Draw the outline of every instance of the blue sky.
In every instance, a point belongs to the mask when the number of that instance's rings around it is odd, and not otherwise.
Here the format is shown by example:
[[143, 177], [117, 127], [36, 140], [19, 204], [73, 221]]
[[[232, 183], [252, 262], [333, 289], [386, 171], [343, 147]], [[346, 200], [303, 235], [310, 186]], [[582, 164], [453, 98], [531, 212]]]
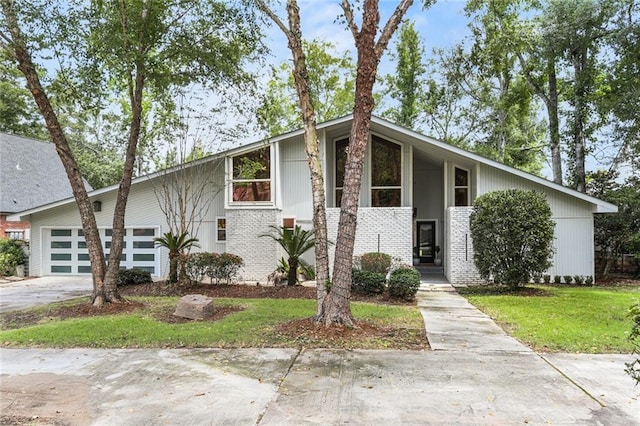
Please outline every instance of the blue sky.
[[[466, 2], [462, 0], [441, 0], [427, 9], [423, 9], [420, 0], [415, 0], [414, 4], [407, 13], [406, 18], [415, 22], [415, 26], [424, 42], [425, 51], [428, 55], [434, 48], [443, 48], [451, 46], [460, 41], [468, 34], [467, 19], [463, 12]], [[341, 52], [347, 50], [354, 52], [354, 42], [352, 36], [343, 23], [335, 20], [341, 12], [339, 0], [299, 0], [303, 37], [308, 40], [315, 38], [331, 42], [336, 45], [336, 51]], [[279, 29], [272, 27], [268, 35], [268, 43], [274, 54], [273, 63], [277, 63], [291, 59], [290, 53], [286, 46], [285, 39]], [[398, 0], [380, 0], [381, 24], [386, 22], [398, 3]], [[380, 67], [380, 74], [391, 72], [393, 67], [386, 54]], [[284, 6], [280, 4], [280, 15], [284, 18]], [[387, 51], [393, 50], [393, 39]]]

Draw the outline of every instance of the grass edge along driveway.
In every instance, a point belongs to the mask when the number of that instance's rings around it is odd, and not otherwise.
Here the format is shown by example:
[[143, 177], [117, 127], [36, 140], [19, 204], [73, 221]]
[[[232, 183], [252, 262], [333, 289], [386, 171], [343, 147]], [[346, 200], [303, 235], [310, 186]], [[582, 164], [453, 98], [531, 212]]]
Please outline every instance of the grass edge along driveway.
[[601, 353], [632, 353], [633, 347], [628, 338], [633, 325], [629, 313], [629, 308], [640, 300], [640, 287], [572, 287], [535, 285], [513, 292], [495, 292], [479, 289], [467, 289], [463, 294], [470, 302], [492, 318], [510, 334], [538, 352]]

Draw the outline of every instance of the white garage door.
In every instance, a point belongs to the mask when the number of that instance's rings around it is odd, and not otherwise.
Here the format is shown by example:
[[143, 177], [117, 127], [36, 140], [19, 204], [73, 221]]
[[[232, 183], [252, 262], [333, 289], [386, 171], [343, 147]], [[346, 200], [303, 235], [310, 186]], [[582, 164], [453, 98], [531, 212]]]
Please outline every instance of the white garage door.
[[[52, 228], [44, 230], [44, 248], [43, 253], [44, 273], [48, 275], [63, 274], [91, 274], [91, 269], [87, 247], [82, 229], [72, 228]], [[153, 239], [159, 235], [159, 227], [153, 227], [125, 228], [124, 245], [120, 263], [120, 269], [138, 268], [149, 272], [155, 276], [159, 270], [159, 249], [155, 248]], [[112, 229], [99, 229], [105, 255], [108, 255], [111, 244]]]

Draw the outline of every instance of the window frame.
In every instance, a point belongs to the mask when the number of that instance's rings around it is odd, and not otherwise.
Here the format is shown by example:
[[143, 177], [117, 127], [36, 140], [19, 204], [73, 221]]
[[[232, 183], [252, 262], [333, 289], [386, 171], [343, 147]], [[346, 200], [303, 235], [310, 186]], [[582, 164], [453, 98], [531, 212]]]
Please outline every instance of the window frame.
[[[274, 165], [275, 158], [274, 153], [274, 147], [272, 143], [271, 145], [263, 146], [238, 153], [229, 157], [227, 162], [229, 183], [228, 188], [228, 206], [271, 206], [275, 204]], [[268, 150], [269, 158], [269, 163], [268, 178], [242, 179], [235, 178], [234, 173], [234, 159], [245, 156], [249, 154], [261, 150]], [[269, 186], [269, 199], [267, 200], [250, 201], [234, 200], [234, 188], [237, 183], [253, 183], [266, 182]]]
[[[370, 135], [369, 172], [369, 180], [370, 184], [369, 193], [369, 203], [372, 208], [387, 208], [400, 207], [402, 206], [403, 186], [403, 163], [404, 159], [403, 144], [375, 134]], [[385, 186], [378, 185], [374, 186], [374, 149], [373, 145], [375, 141], [374, 137], [382, 142], [395, 145], [398, 147], [400, 155], [399, 162], [399, 173], [400, 183], [399, 185]], [[398, 206], [374, 206], [373, 203], [374, 198], [372, 193], [377, 190], [400, 190], [399, 201]]]
[[[216, 219], [215, 239], [216, 243], [226, 243], [227, 239], [226, 234], [226, 217], [224, 216], [217, 216]], [[220, 239], [220, 234], [221, 228], [219, 227], [220, 221], [224, 221], [224, 239]]]
[[[453, 207], [467, 207], [471, 205], [471, 175], [470, 170], [460, 166], [454, 165], [453, 168]], [[466, 185], [456, 185], [456, 171], [457, 169], [465, 172], [467, 176], [467, 180]], [[457, 205], [456, 189], [466, 189], [466, 201], [464, 205]]]

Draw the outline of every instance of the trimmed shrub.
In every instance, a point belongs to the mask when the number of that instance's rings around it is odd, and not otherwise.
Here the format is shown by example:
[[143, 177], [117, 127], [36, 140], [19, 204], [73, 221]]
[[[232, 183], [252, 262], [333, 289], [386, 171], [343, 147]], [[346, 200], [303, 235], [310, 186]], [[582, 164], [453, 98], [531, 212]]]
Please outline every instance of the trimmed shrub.
[[551, 281], [551, 275], [546, 274], [544, 275], [543, 276], [543, 280], [545, 284], [549, 284]]
[[585, 285], [592, 286], [594, 281], [592, 276], [586, 276], [585, 279]]
[[392, 259], [390, 255], [384, 253], [376, 252], [372, 252], [363, 254], [360, 259], [360, 266], [363, 271], [381, 273], [386, 275], [391, 265]]
[[27, 259], [26, 253], [24, 252], [23, 247], [26, 243], [20, 240], [0, 238], [0, 276], [8, 276], [13, 274], [16, 266], [19, 265], [25, 264]]
[[389, 280], [388, 289], [390, 297], [401, 299], [408, 301], [414, 300], [417, 292], [420, 286], [420, 274], [418, 270], [411, 266], [406, 266], [395, 270], [391, 274]]
[[227, 284], [237, 277], [240, 269], [244, 264], [243, 259], [239, 256], [229, 253], [214, 253], [203, 252], [190, 254], [185, 265], [186, 271], [190, 279], [199, 282], [203, 281], [205, 277], [209, 277], [212, 284], [214, 281], [219, 284], [222, 280]]
[[584, 281], [584, 279], [583, 277], [579, 275], [575, 275], [573, 278], [574, 281], [576, 285], [582, 285]]
[[532, 276], [540, 275], [550, 268], [553, 251], [554, 222], [551, 217], [551, 210], [543, 193], [513, 189], [487, 193], [475, 199], [473, 211], [470, 217], [470, 226], [474, 249], [474, 262], [481, 277], [487, 281], [491, 278], [497, 283], [515, 287], [529, 282]]
[[571, 284], [573, 280], [573, 277], [570, 275], [566, 275], [562, 277], [564, 278], [563, 279], [565, 284]]
[[130, 269], [123, 269], [119, 270], [118, 275], [118, 285], [128, 285], [143, 284], [147, 283], [152, 282], [152, 280], [150, 272], [137, 268]]
[[352, 269], [352, 289], [354, 293], [363, 294], [379, 294], [385, 292], [385, 274], [377, 272], [366, 271], [357, 269]]
[[554, 278], [554, 283], [556, 284], [560, 284], [561, 282], [561, 276], [557, 275], [555, 275]]

